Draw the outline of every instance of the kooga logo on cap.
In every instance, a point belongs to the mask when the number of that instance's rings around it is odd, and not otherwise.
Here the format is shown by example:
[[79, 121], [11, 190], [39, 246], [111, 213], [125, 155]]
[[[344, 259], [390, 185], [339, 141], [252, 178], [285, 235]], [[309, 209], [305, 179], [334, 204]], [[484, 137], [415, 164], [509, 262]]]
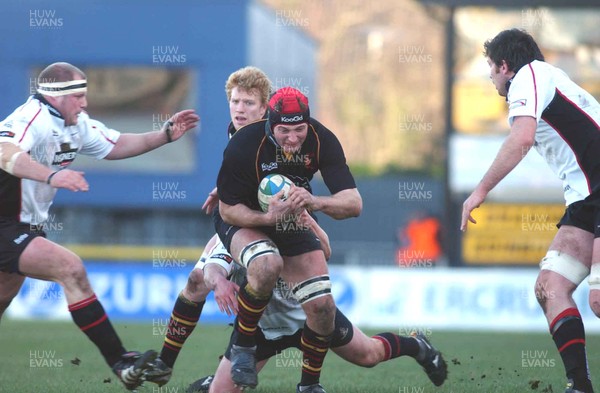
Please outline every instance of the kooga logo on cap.
[[303, 120], [303, 116], [301, 115], [297, 115], [293, 117], [286, 117], [282, 116], [281, 119], [281, 121], [287, 123], [298, 122]]

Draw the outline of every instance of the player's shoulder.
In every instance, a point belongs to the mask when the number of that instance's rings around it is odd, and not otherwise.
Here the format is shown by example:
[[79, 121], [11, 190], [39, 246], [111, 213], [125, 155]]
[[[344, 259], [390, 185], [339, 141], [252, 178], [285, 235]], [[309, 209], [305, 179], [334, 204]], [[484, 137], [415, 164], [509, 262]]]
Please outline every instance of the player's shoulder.
[[316, 119], [312, 117], [310, 117], [309, 122], [310, 127], [314, 128], [317, 132], [329, 131], [323, 124]]
[[47, 106], [32, 96], [30, 96], [28, 100], [20, 106], [15, 109], [10, 115], [0, 122], [0, 125], [3, 131], [8, 131], [9, 133], [22, 132], [25, 130], [34, 130], [38, 129], [46, 131], [48, 123], [51, 121], [51, 116]]
[[78, 116], [78, 121], [77, 119], [78, 124], [85, 128], [89, 130], [93, 130], [102, 131], [108, 128], [104, 123], [96, 119], [90, 117], [88, 113], [83, 110]]
[[256, 143], [260, 143], [260, 141], [265, 134], [265, 127], [266, 119], [261, 119], [254, 122], [248, 124], [242, 127], [235, 132], [232, 136], [229, 142], [229, 145], [241, 145], [251, 143], [254, 141]]
[[29, 121], [33, 120], [35, 118], [42, 118], [50, 114], [49, 113], [47, 106], [32, 96], [26, 101], [26, 102], [16, 109], [10, 116], [15, 119], [21, 119]]
[[518, 82], [528, 80], [532, 80], [539, 81], [549, 79], [551, 79], [554, 74], [561, 72], [560, 70], [554, 66], [543, 61], [536, 60], [523, 66], [516, 74], [514, 78], [514, 82]]
[[309, 134], [313, 134], [321, 142], [326, 142], [332, 139], [337, 140], [337, 138], [334, 133], [321, 123], [317, 120], [311, 117], [309, 123]]

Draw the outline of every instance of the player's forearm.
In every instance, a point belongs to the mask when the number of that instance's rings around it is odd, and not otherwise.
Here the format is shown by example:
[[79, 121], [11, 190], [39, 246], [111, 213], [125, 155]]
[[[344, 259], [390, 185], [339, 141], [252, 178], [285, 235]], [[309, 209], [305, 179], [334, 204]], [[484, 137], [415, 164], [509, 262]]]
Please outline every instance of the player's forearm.
[[105, 158], [109, 160], [114, 160], [132, 157], [146, 153], [164, 145], [168, 142], [166, 134], [164, 131], [160, 130], [138, 134], [133, 134], [129, 133], [121, 134], [114, 147], [111, 151]]
[[223, 285], [227, 279], [227, 274], [224, 268], [216, 264], [207, 264], [204, 268], [203, 273], [204, 271], [204, 279], [206, 284], [209, 289], [214, 291], [219, 285]]
[[265, 213], [251, 209], [241, 203], [234, 205], [228, 205], [220, 201], [219, 204], [219, 212], [223, 220], [228, 224], [240, 227], [250, 227], [271, 226], [275, 225], [276, 221], [272, 214], [268, 213]]
[[2, 143], [0, 146], [0, 165], [3, 170], [17, 177], [34, 180], [42, 182], [46, 182], [49, 177], [54, 171], [50, 168], [43, 165], [35, 161], [30, 155], [11, 143]]
[[310, 224], [311, 229], [320, 240], [321, 246], [323, 250], [326, 261], [331, 257], [331, 247], [328, 235], [318, 224], [313, 218]]
[[311, 209], [314, 211], [320, 211], [335, 219], [342, 219], [359, 216], [362, 211], [362, 199], [357, 189], [351, 189], [343, 190], [331, 196], [320, 196], [315, 198], [315, 202]]
[[517, 118], [513, 124], [511, 132], [503, 144], [492, 164], [478, 185], [477, 188], [487, 194], [518, 165], [533, 145], [535, 133], [535, 119], [531, 118]]

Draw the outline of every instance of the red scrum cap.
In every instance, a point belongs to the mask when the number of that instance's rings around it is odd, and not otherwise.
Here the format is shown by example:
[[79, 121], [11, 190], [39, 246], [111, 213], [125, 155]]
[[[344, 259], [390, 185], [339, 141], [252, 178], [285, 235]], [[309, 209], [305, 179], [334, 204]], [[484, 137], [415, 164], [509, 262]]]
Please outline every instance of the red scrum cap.
[[269, 101], [269, 120], [271, 131], [277, 125], [281, 124], [288, 125], [294, 125], [302, 123], [308, 123], [310, 116], [309, 106], [307, 97], [298, 90], [292, 87], [283, 87], [275, 92]]

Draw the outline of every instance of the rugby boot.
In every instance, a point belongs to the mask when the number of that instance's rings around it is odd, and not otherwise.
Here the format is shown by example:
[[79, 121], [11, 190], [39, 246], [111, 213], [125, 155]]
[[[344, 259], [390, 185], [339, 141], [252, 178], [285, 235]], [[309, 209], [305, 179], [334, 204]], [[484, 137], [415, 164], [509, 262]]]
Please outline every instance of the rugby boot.
[[151, 382], [156, 384], [160, 387], [168, 383], [172, 375], [172, 369], [164, 363], [160, 357], [157, 357], [155, 361], [152, 363], [152, 367], [149, 369], [144, 371], [144, 377], [146, 381]]
[[144, 371], [152, 367], [152, 363], [156, 358], [158, 354], [153, 350], [149, 350], [142, 354], [136, 351], [131, 352], [127, 352], [122, 355], [122, 359], [113, 365], [112, 369], [119, 379], [125, 386], [127, 390], [133, 391], [141, 385], [144, 381]]
[[415, 358], [425, 371], [428, 377], [435, 386], [441, 386], [447, 378], [447, 365], [440, 351], [433, 347], [424, 334], [420, 333], [417, 333], [412, 335], [419, 342], [420, 350], [419, 355]]
[[232, 345], [230, 354], [231, 366], [231, 374], [232, 380], [236, 386], [240, 387], [243, 390], [249, 387], [253, 389], [258, 385], [258, 376], [256, 370], [256, 360], [255, 355], [257, 346], [249, 347], [245, 347], [236, 345]]
[[296, 393], [326, 393], [325, 389], [321, 385], [317, 383], [317, 384], [308, 385], [306, 386], [302, 386], [298, 384], [296, 389]]
[[569, 378], [565, 392], [566, 393], [593, 393], [593, 389], [591, 387], [591, 382], [589, 389], [585, 391], [584, 390], [580, 390], [577, 388], [575, 388], [575, 384], [574, 380], [570, 379]]
[[196, 381], [190, 385], [186, 391], [186, 393], [208, 393], [210, 388], [210, 386], [214, 378], [214, 375], [210, 375], [202, 378]]

